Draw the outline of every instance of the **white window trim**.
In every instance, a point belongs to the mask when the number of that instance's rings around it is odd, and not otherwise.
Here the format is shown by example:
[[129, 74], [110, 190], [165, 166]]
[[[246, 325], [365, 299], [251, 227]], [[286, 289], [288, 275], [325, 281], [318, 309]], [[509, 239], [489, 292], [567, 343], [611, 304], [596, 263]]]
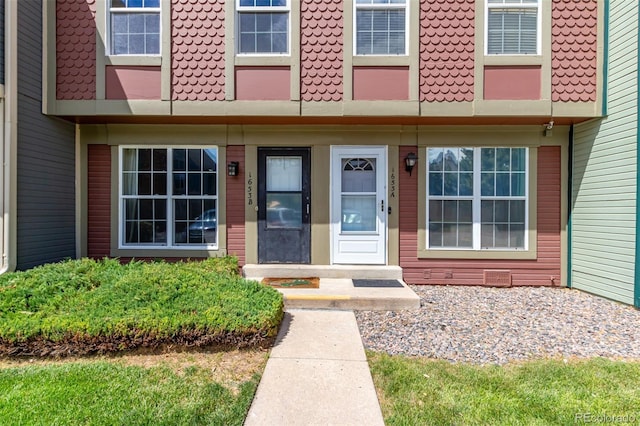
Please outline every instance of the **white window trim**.
[[[406, 0], [404, 4], [399, 4], [395, 3], [389, 4], [358, 4], [357, 0], [353, 0], [353, 21], [352, 25], [353, 31], [353, 38], [352, 43], [354, 56], [363, 57], [401, 57], [409, 55], [409, 33], [410, 11], [409, 3], [414, 0]], [[357, 54], [358, 47], [357, 44], [357, 13], [358, 9], [373, 10], [405, 9], [405, 52], [402, 54]]]
[[[209, 145], [205, 146], [197, 145], [120, 145], [118, 151], [118, 204], [117, 208], [118, 226], [118, 249], [126, 250], [217, 250], [220, 245], [220, 230], [219, 212], [221, 208], [219, 203], [220, 177], [221, 171], [219, 161], [220, 150], [218, 145]], [[215, 244], [205, 244], [199, 245], [195, 244], [169, 245], [169, 239], [173, 244], [173, 225], [174, 221], [173, 202], [174, 198], [171, 189], [171, 175], [173, 171], [173, 165], [171, 160], [169, 162], [170, 152], [175, 149], [215, 149], [217, 155], [216, 174], [217, 172], [216, 187], [216, 195], [208, 197], [216, 200], [218, 230]], [[159, 244], [136, 245], [132, 244], [125, 244], [124, 239], [125, 213], [123, 207], [123, 200], [126, 198], [139, 198], [139, 196], [124, 197], [123, 192], [123, 177], [124, 149], [167, 149], [167, 194], [163, 196], [155, 195], [148, 195], [143, 197], [157, 199], [166, 199], [168, 204], [167, 209], [167, 243], [163, 245]], [[204, 198], [203, 195], [198, 198]]]
[[[474, 150], [473, 157], [474, 168], [473, 173], [473, 196], [459, 196], [454, 199], [461, 200], [472, 200], [472, 231], [473, 245], [471, 248], [459, 247], [430, 247], [429, 216], [429, 186], [428, 147], [426, 151], [427, 164], [426, 171], [426, 212], [425, 217], [426, 251], [454, 251], [477, 252], [523, 252], [529, 250], [529, 233], [530, 229], [529, 210], [530, 201], [529, 190], [530, 181], [529, 176], [530, 171], [529, 162], [529, 149], [525, 147], [505, 147], [497, 146], [475, 147], [457, 146], [451, 148], [471, 148]], [[481, 148], [525, 148], [525, 195], [520, 197], [508, 196], [510, 197], [496, 196], [490, 197], [481, 195]], [[514, 200], [525, 199], [525, 207], [524, 248], [485, 248], [481, 247], [481, 201], [490, 199], [501, 200], [505, 199]], [[438, 198], [447, 199], [446, 196], [436, 196], [432, 198]]]
[[[163, 32], [163, 24], [162, 7], [153, 8], [147, 7], [115, 7], [107, 6], [106, 20], [107, 38], [105, 41], [107, 56], [120, 57], [162, 57]], [[112, 14], [117, 14], [120, 13], [158, 13], [159, 17], [159, 54], [117, 54], [113, 53], [111, 44], [112, 36], [111, 18]], [[162, 1], [160, 1], [159, 5], [162, 5]]]
[[[235, 18], [236, 56], [247, 57], [291, 57], [292, 23], [291, 0], [286, 0], [286, 6], [240, 6], [240, 0], [235, 0]], [[241, 53], [239, 44], [240, 42], [240, 33], [239, 16], [244, 12], [274, 12], [284, 12], [288, 13], [287, 42], [287, 53], [271, 53], [267, 52], [263, 53]]]
[[[530, 56], [541, 55], [541, 41], [542, 4], [542, 0], [537, 0], [536, 4], [530, 3], [522, 3], [506, 0], [504, 3], [493, 3], [485, 2], [484, 27], [484, 52], [485, 56]], [[488, 53], [488, 32], [489, 26], [488, 22], [489, 16], [489, 10], [494, 8], [503, 9], [507, 9], [511, 8], [516, 9], [537, 9], [536, 38], [536, 54], [516, 53], [498, 53], [492, 54]]]

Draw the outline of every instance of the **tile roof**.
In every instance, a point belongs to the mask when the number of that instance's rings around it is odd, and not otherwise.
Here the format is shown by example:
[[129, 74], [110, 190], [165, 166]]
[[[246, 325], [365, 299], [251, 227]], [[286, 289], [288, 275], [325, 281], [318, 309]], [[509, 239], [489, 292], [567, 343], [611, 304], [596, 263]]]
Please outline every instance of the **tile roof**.
[[422, 0], [420, 14], [420, 100], [428, 102], [458, 102], [473, 101], [474, 95], [474, 53], [475, 49], [474, 36], [475, 5], [473, 0], [453, 1], [447, 0]]
[[597, 0], [580, 0], [568, 1], [554, 0], [552, 6], [553, 27], [552, 32], [552, 102], [587, 102], [596, 100], [597, 56]]
[[342, 0], [303, 0], [301, 4], [301, 100], [306, 101], [340, 101], [343, 97], [343, 20]]
[[172, 0], [172, 7], [171, 11], [172, 25], [171, 31], [172, 39], [171, 51], [172, 57], [172, 100], [191, 101], [219, 101], [225, 99], [225, 19], [224, 14], [225, 8], [223, 0], [213, 2], [209, 0]]
[[96, 33], [95, 22], [96, 0], [57, 0], [56, 5], [56, 98], [62, 100], [91, 100], [96, 98]]

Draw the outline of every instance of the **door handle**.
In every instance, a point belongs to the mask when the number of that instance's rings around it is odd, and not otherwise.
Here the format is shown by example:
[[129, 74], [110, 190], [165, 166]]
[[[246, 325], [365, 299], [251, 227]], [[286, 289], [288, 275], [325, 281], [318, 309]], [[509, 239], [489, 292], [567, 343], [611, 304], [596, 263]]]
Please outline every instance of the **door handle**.
[[307, 216], [310, 212], [310, 205], [308, 202], [306, 205], [306, 210]]
[[381, 211], [384, 212], [384, 200], [381, 200]]

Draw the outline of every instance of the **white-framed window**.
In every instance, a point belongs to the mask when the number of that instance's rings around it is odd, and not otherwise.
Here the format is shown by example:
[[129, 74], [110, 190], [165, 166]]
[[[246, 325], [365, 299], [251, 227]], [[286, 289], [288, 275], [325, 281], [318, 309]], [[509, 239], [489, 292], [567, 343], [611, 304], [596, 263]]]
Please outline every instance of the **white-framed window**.
[[119, 246], [123, 248], [217, 248], [218, 240], [218, 147], [175, 147], [121, 146], [120, 150], [119, 215]]
[[160, 33], [161, 11], [160, 0], [109, 0], [109, 17], [110, 55], [159, 55], [161, 42]]
[[354, 5], [355, 9], [355, 49], [356, 55], [407, 55], [407, 41], [408, 33], [407, 29], [408, 15], [407, 0], [356, 0]]
[[486, 44], [486, 54], [510, 54], [514, 55], [529, 54], [535, 55], [540, 54], [540, 14], [541, 0], [487, 0], [486, 25], [487, 31]]
[[427, 249], [486, 250], [526, 250], [528, 241], [527, 237], [528, 221], [528, 149], [521, 147], [514, 148], [504, 147], [484, 147], [480, 148], [448, 147], [446, 148], [427, 148]]
[[289, 53], [290, 15], [290, 0], [236, 0], [238, 43], [238, 54], [279, 54], [283, 55]]

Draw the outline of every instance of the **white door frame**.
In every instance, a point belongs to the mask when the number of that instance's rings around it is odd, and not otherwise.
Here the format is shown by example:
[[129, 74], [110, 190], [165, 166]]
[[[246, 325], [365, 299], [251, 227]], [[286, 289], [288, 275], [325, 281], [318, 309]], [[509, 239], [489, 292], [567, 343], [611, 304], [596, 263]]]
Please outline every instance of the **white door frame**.
[[[330, 207], [331, 223], [331, 264], [370, 264], [383, 265], [387, 264], [388, 203], [387, 196], [387, 169], [388, 155], [386, 146], [331, 146], [331, 157], [330, 177], [331, 185]], [[343, 158], [362, 158], [375, 159], [376, 183], [376, 200], [375, 204], [376, 216], [376, 231], [342, 231], [342, 162]]]

